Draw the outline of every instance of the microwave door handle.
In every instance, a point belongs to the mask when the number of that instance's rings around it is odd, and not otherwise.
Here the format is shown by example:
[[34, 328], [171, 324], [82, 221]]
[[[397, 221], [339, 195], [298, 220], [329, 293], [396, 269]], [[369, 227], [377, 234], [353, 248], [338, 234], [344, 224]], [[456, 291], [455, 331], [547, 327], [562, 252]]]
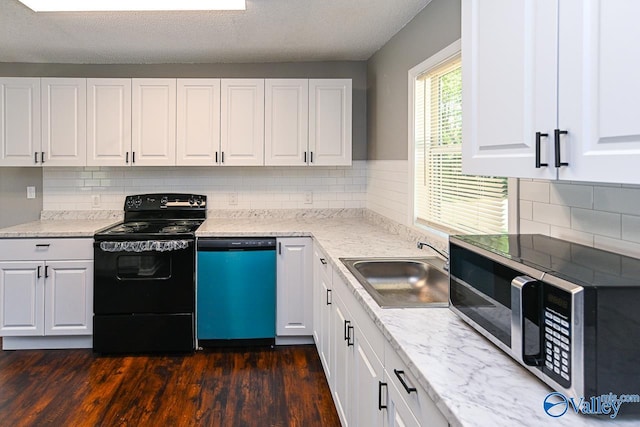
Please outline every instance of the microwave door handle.
[[[516, 359], [527, 365], [534, 366], [540, 365], [537, 360], [532, 361], [531, 355], [527, 355], [525, 351], [526, 336], [525, 331], [525, 325], [524, 298], [525, 288], [535, 285], [538, 281], [528, 276], [518, 276], [512, 280], [511, 285], [511, 350]], [[540, 357], [534, 357], [535, 360]]]

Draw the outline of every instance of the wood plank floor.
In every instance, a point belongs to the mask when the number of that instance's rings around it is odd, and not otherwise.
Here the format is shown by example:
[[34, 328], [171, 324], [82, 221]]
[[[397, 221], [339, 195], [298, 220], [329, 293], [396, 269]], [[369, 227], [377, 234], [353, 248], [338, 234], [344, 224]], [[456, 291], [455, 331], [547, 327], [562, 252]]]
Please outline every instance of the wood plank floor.
[[13, 426], [296, 426], [339, 426], [339, 422], [315, 346], [280, 346], [273, 349], [221, 349], [200, 351], [192, 355], [170, 356], [96, 356], [89, 350], [0, 351], [0, 425]]

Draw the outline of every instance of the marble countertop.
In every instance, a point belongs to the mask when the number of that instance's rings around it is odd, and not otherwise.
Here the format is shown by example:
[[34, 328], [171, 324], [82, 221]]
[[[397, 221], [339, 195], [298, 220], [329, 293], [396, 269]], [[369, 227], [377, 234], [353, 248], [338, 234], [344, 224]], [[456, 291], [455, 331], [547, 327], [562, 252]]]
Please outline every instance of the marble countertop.
[[[436, 404], [452, 426], [517, 426], [635, 425], [639, 425], [640, 419], [625, 419], [621, 416], [615, 419], [578, 416], [569, 411], [561, 418], [551, 418], [543, 410], [543, 400], [551, 390], [544, 384], [461, 320], [447, 308], [401, 309], [381, 309], [338, 259], [342, 257], [418, 257], [431, 255], [428, 250], [420, 251], [415, 246], [415, 241], [405, 235], [398, 234], [394, 228], [365, 217], [342, 217], [322, 218], [300, 216], [296, 218], [253, 216], [234, 218], [214, 218], [210, 216], [196, 232], [197, 237], [266, 236], [292, 237], [299, 236], [313, 236], [328, 257], [329, 262], [338, 273], [409, 369]], [[35, 237], [90, 237], [96, 231], [116, 222], [115, 218], [86, 220], [61, 218], [33, 222], [0, 230], [0, 238]]]

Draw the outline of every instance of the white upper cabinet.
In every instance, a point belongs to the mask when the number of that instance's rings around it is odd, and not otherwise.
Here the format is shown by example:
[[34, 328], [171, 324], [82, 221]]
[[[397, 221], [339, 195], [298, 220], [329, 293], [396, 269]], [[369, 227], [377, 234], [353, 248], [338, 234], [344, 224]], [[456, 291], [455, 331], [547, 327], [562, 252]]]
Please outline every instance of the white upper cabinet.
[[309, 164], [318, 166], [333, 165], [351, 165], [352, 159], [352, 83], [351, 79], [309, 79]]
[[220, 163], [226, 166], [259, 166], [264, 165], [264, 79], [222, 79], [221, 84], [221, 140]]
[[[556, 15], [555, 0], [525, 1], [493, 0], [464, 0], [462, 48], [463, 56], [463, 172], [480, 175], [511, 176], [554, 179], [556, 175], [555, 168], [551, 166], [553, 152], [550, 138], [556, 122], [556, 62], [557, 58], [556, 39]], [[540, 132], [540, 163], [550, 165], [536, 168], [536, 132]]]
[[640, 14], [640, 2], [624, 0], [575, 0], [559, 2], [559, 94], [558, 129], [568, 133], [560, 136], [561, 153], [559, 161], [569, 165], [559, 168], [559, 179], [640, 184], [640, 122], [636, 103], [640, 100], [640, 54], [636, 44], [640, 37], [640, 27], [636, 19]]
[[626, 183], [640, 183], [640, 172], [635, 166], [640, 159], [640, 122], [633, 106], [640, 95], [640, 84], [635, 77], [640, 71], [640, 56], [626, 48], [630, 40], [640, 37], [640, 31], [635, 18], [640, 11], [640, 4], [621, 0], [567, 0], [513, 1], [503, 0], [463, 0], [463, 169], [465, 173], [533, 178]]
[[307, 164], [309, 160], [308, 135], [309, 83], [308, 79], [266, 79], [265, 84], [265, 165], [282, 166], [298, 166]]
[[177, 84], [177, 152], [176, 165], [196, 165], [209, 166], [219, 164], [220, 157], [220, 79], [178, 79]]
[[87, 79], [87, 166], [126, 166], [131, 148], [131, 79]]
[[134, 166], [160, 166], [175, 165], [176, 153], [176, 79], [132, 79], [132, 146], [131, 161]]
[[40, 78], [0, 78], [0, 166], [39, 166], [41, 159], [40, 82]]
[[42, 138], [43, 166], [86, 166], [86, 79], [80, 78], [42, 78], [41, 83], [42, 123]]

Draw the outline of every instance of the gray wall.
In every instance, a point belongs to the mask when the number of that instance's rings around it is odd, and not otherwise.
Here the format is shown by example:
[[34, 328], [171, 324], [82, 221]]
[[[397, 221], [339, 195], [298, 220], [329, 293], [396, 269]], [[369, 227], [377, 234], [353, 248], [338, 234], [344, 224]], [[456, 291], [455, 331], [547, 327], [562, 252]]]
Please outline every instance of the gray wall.
[[406, 160], [408, 153], [408, 71], [415, 66], [461, 37], [461, 0], [433, 0], [411, 21], [367, 61], [367, 73], [368, 91], [367, 110], [368, 160]]
[[[43, 206], [42, 201], [42, 168], [36, 168], [0, 167], [0, 228], [18, 224], [38, 219]], [[26, 199], [26, 186], [36, 186], [36, 199]]]
[[111, 77], [115, 78], [140, 77], [158, 78], [167, 77], [200, 78], [210, 77], [247, 78], [351, 78], [353, 82], [353, 160], [365, 160], [367, 156], [366, 114], [367, 66], [365, 61], [330, 61], [324, 62], [275, 63], [216, 64], [54, 64], [32, 63], [0, 63], [0, 76], [28, 77], [93, 77], [100, 78]]

